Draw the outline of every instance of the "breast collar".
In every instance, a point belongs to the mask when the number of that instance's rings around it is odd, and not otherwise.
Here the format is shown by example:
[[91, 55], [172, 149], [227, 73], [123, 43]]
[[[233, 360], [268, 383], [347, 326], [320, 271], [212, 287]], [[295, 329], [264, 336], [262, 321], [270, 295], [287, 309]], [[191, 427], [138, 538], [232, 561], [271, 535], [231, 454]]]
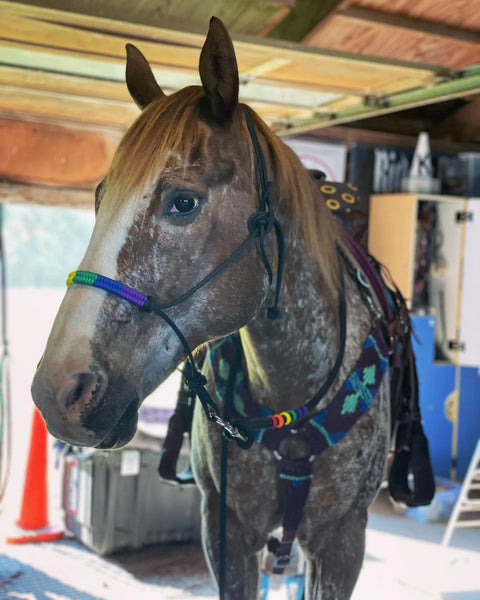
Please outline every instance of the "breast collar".
[[[295, 429], [285, 427], [278, 429], [262, 429], [255, 433], [256, 442], [261, 443], [273, 451], [278, 451], [281, 442], [292, 434], [300, 436], [309, 443], [311, 454], [319, 455], [344, 437], [362, 415], [373, 404], [377, 390], [389, 364], [390, 351], [385, 340], [383, 331], [377, 326], [372, 329], [364, 342], [362, 352], [355, 367], [329, 404], [309, 419], [300, 423]], [[210, 347], [206, 357], [211, 368], [215, 382], [215, 391], [218, 399], [224, 402], [228, 382], [237, 352], [242, 349], [239, 334], [233, 334], [215, 343]], [[249, 418], [266, 417], [273, 414], [271, 410], [255, 402], [251, 396], [244, 369], [240, 365], [235, 376], [233, 390], [233, 410], [238, 418]]]
[[[280, 485], [280, 494], [283, 512], [283, 539], [270, 538], [268, 548], [274, 555], [273, 570], [274, 574], [282, 574], [290, 561], [291, 550], [308, 496], [313, 472], [313, 459], [344, 438], [359, 419], [373, 404], [378, 389], [389, 364], [390, 351], [381, 328], [373, 327], [363, 345], [363, 349], [355, 367], [329, 404], [317, 413], [300, 422], [295, 429], [287, 427], [258, 430], [255, 434], [256, 441], [271, 450], [277, 460], [277, 469]], [[256, 403], [251, 396], [242, 362], [238, 360], [238, 353], [242, 351], [240, 337], [237, 332], [211, 345], [205, 357], [213, 372], [216, 397], [223, 402], [230, 401], [229, 413], [243, 419], [266, 417], [273, 414], [269, 409]], [[292, 434], [307, 442], [309, 454], [302, 459], [291, 459], [281, 454], [279, 445]], [[236, 373], [231, 372], [236, 368]]]

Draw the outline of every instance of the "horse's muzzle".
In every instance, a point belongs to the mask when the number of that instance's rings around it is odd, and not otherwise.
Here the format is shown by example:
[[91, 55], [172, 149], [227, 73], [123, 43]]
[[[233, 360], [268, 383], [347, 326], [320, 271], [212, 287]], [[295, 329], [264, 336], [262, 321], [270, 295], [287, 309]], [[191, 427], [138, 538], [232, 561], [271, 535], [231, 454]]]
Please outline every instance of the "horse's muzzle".
[[138, 400], [134, 399], [127, 407], [126, 409], [114, 426], [100, 442], [95, 447], [99, 449], [109, 449], [120, 448], [129, 442], [135, 433], [138, 420]]
[[58, 376], [54, 383], [44, 375], [41, 364], [34, 378], [31, 390], [33, 399], [41, 413], [51, 435], [72, 445], [107, 448], [119, 447], [127, 443], [135, 433], [138, 402], [134, 400], [127, 403], [126, 408], [120, 409], [117, 403], [107, 398], [108, 377], [102, 370], [98, 369], [74, 373], [69, 376]]

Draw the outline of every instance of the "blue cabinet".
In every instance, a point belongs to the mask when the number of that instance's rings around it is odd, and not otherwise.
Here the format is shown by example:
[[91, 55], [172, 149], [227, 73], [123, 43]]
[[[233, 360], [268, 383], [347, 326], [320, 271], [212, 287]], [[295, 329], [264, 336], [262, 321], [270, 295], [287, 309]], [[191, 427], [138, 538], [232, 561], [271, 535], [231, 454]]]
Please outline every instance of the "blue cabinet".
[[453, 469], [454, 477], [459, 480], [464, 478], [477, 441], [480, 437], [480, 374], [478, 368], [456, 366], [448, 363], [434, 362], [435, 348], [435, 333], [436, 319], [431, 316], [413, 316], [412, 321], [414, 330], [413, 345], [418, 369], [420, 401], [424, 427], [429, 443], [434, 475], [450, 478]]
[[458, 414], [457, 468], [457, 479], [463, 479], [465, 476], [478, 439], [480, 439], [480, 373], [478, 368], [462, 367], [460, 370], [460, 382]]
[[429, 444], [433, 470], [435, 475], [449, 478], [452, 464], [452, 447], [453, 425], [446, 417], [445, 410], [447, 399], [455, 390], [455, 366], [447, 363], [434, 363], [435, 329], [435, 319], [430, 316], [412, 316], [414, 335], [412, 339], [418, 371], [420, 404], [424, 428]]

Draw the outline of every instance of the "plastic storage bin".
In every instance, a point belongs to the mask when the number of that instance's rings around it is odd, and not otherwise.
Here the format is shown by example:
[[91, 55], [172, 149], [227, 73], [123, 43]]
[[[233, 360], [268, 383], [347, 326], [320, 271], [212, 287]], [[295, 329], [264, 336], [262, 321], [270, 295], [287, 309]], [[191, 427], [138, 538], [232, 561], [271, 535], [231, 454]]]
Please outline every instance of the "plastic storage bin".
[[[107, 554], [129, 548], [137, 548], [155, 543], [179, 541], [198, 541], [200, 537], [200, 493], [196, 486], [181, 487], [170, 485], [159, 479], [157, 472], [158, 453], [153, 451], [127, 448], [122, 450], [81, 452], [68, 455], [65, 460], [63, 488], [63, 508], [65, 512], [66, 527], [84, 544], [99, 554]], [[187, 457], [181, 457], [179, 467], [184, 468]]]

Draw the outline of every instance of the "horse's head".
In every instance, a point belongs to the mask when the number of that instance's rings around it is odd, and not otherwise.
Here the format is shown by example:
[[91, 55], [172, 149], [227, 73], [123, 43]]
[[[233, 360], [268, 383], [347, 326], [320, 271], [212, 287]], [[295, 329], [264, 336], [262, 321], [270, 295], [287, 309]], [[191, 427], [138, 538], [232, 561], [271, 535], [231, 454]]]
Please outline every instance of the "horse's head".
[[[175, 303], [166, 311], [183, 333], [192, 348], [242, 327], [261, 310], [270, 284], [261, 258], [253, 243], [221, 273], [178, 304], [174, 302], [231, 256], [248, 238], [248, 219], [258, 208], [258, 190], [255, 159], [242, 108], [238, 102], [238, 72], [232, 43], [221, 22], [213, 18], [200, 58], [201, 86], [186, 88], [167, 97], [158, 86], [144, 57], [134, 46], [127, 46], [126, 80], [132, 96], [143, 112], [124, 136], [107, 175], [96, 191], [96, 225], [80, 269], [112, 278], [155, 298], [160, 304]], [[141, 401], [159, 385], [186, 356], [178, 337], [164, 320], [98, 288], [74, 284], [68, 287], [32, 385], [32, 395], [52, 434], [75, 445], [114, 447], [127, 443], [135, 431], [137, 410]]]

